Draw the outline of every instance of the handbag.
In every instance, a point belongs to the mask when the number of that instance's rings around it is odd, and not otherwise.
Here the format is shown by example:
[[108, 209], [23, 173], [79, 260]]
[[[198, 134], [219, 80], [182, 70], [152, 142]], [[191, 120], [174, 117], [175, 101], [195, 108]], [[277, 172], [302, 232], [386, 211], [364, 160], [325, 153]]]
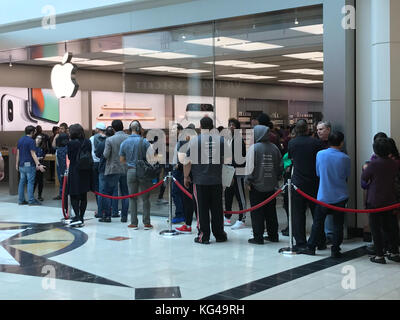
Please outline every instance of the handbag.
[[140, 179], [144, 179], [151, 180], [156, 178], [159, 176], [161, 169], [160, 165], [158, 162], [154, 164], [150, 164], [146, 159], [145, 155], [143, 153], [143, 138], [141, 138], [139, 144], [138, 157], [136, 161], [136, 173], [138, 178]]

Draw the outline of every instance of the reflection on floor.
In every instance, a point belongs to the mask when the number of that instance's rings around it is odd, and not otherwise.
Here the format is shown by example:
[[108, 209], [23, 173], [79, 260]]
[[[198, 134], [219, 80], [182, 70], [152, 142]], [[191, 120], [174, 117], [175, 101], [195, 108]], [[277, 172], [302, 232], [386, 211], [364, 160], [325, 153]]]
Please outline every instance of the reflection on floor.
[[[0, 201], [0, 299], [186, 299], [377, 299], [381, 298], [400, 299], [400, 269], [398, 264], [389, 261], [387, 265], [376, 265], [370, 262], [363, 249], [366, 244], [359, 239], [346, 240], [342, 247], [345, 256], [339, 260], [330, 259], [328, 250], [318, 251], [316, 256], [284, 256], [278, 253], [279, 249], [288, 245], [288, 238], [282, 236], [279, 243], [267, 243], [262, 246], [248, 244], [247, 240], [252, 236], [251, 228], [236, 230], [224, 227], [228, 234], [228, 242], [218, 244], [212, 237], [210, 246], [193, 243], [194, 235], [163, 236], [158, 233], [169, 228], [166, 217], [152, 216], [153, 230], [144, 230], [141, 223], [138, 230], [130, 229], [116, 217], [112, 223], [99, 223], [93, 216], [93, 211], [88, 211], [84, 228], [72, 229], [60, 224], [61, 212], [59, 208], [42, 206], [38, 207], [19, 206], [14, 203]], [[285, 213], [280, 208], [279, 219], [284, 227]], [[354, 281], [346, 281], [348, 276], [354, 276]]]

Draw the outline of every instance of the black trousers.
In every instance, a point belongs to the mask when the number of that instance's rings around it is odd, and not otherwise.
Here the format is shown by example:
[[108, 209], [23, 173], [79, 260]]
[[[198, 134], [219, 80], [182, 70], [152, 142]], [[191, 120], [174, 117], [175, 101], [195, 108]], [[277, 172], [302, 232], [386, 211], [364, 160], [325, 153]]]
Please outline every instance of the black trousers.
[[[333, 226], [332, 243], [331, 252], [340, 252], [340, 246], [343, 241], [343, 235], [344, 217], [345, 213], [337, 211], [318, 205], [317, 204], [314, 214], [312, 228], [310, 236], [307, 243], [308, 247], [315, 250], [316, 246], [326, 243], [326, 238], [324, 230], [325, 221], [327, 214], [332, 214], [333, 218]], [[347, 200], [337, 203], [332, 205], [344, 208], [347, 202]]]
[[[292, 209], [293, 235], [296, 242], [296, 246], [300, 247], [304, 247], [307, 245], [306, 232], [306, 213], [307, 207], [310, 208], [311, 213], [313, 218], [316, 204], [304, 198], [294, 190], [292, 192]], [[313, 197], [316, 197], [316, 194], [308, 194]]]
[[[278, 239], [278, 222], [276, 208], [276, 198], [267, 204], [251, 212], [251, 217], [254, 239], [257, 241], [263, 241], [263, 236], [265, 228], [267, 229], [268, 236], [274, 239]], [[253, 188], [249, 194], [251, 207], [252, 207], [262, 202], [271, 196], [275, 193], [274, 191], [268, 192], [259, 192]]]
[[222, 185], [199, 185], [193, 184], [193, 192], [196, 203], [198, 215], [198, 235], [201, 241], [209, 241], [210, 237], [210, 211], [211, 213], [211, 230], [216, 239], [222, 239], [226, 238], [226, 233], [224, 232], [223, 217], [222, 190]]
[[[243, 210], [246, 206], [245, 192], [244, 185], [244, 177], [239, 177], [235, 175], [233, 179], [233, 185], [225, 189], [225, 210], [228, 211], [232, 211], [233, 198], [235, 196], [238, 202], [239, 210]], [[243, 214], [239, 214], [239, 221], [243, 221], [244, 216]], [[232, 215], [233, 214], [227, 214], [224, 216], [228, 219], [230, 219]]]
[[39, 170], [36, 171], [34, 187], [34, 193], [36, 189], [36, 186], [38, 186], [38, 196], [40, 197], [42, 196], [44, 181], [43, 173]]
[[70, 195], [71, 201], [71, 205], [74, 211], [76, 217], [83, 221], [84, 216], [87, 206], [87, 193], [81, 193], [83, 194], [74, 195]]
[[193, 194], [193, 184], [190, 183], [189, 189], [185, 189], [188, 190], [192, 195], [193, 199], [191, 199], [186, 195], [184, 193], [183, 198], [183, 206], [184, 208], [185, 224], [190, 227], [193, 221], [193, 213], [196, 212], [196, 207]]
[[369, 219], [370, 227], [372, 235], [377, 256], [384, 256], [384, 251], [385, 239], [387, 242], [387, 248], [389, 252], [395, 254], [399, 253], [399, 231], [397, 218], [391, 210], [387, 212], [375, 213], [369, 213]]

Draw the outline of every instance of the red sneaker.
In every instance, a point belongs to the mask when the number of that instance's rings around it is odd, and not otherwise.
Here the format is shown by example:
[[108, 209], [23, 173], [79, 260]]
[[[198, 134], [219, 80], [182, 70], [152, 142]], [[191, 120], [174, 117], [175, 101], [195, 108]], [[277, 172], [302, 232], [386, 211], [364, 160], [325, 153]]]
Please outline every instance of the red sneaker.
[[192, 231], [191, 227], [186, 225], [185, 223], [183, 226], [175, 228], [176, 230], [182, 233], [191, 233]]

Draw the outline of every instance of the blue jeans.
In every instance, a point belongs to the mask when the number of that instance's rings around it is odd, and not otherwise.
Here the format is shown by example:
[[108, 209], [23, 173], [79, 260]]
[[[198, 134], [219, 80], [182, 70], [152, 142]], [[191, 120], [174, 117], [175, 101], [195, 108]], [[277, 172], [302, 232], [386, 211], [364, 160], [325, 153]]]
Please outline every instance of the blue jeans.
[[333, 215], [327, 215], [326, 218], [324, 226], [324, 230], [327, 238], [328, 238], [332, 241], [334, 227], [333, 222]]
[[[179, 189], [175, 183], [172, 183], [172, 196], [175, 206], [176, 210], [175, 211], [175, 217], [183, 218], [184, 216], [183, 200], [183, 196], [185, 196], [181, 190]], [[182, 186], [184, 181], [183, 172], [178, 170], [173, 170], [172, 175]]]
[[[100, 196], [99, 195], [97, 199], [98, 209], [98, 215], [101, 217], [105, 216], [105, 211], [104, 211], [107, 205], [106, 198]], [[99, 173], [99, 177], [98, 192], [102, 194], [105, 194], [105, 178], [104, 173]]]
[[35, 202], [34, 193], [34, 186], [36, 173], [36, 169], [35, 165], [31, 165], [30, 167], [19, 167], [20, 177], [19, 185], [18, 189], [19, 203], [26, 201], [25, 198], [25, 184], [27, 184], [28, 201], [29, 203], [33, 203]]
[[[128, 188], [127, 184], [126, 175], [114, 174], [109, 175], [105, 175], [104, 178], [105, 183], [104, 184], [104, 194], [115, 196], [118, 196], [118, 187], [120, 186], [122, 196], [128, 195]], [[118, 200], [114, 199], [110, 199], [106, 198], [106, 217], [111, 216], [111, 210], [113, 214], [118, 214]], [[122, 206], [121, 217], [127, 217], [129, 205], [129, 199], [122, 199]]]

